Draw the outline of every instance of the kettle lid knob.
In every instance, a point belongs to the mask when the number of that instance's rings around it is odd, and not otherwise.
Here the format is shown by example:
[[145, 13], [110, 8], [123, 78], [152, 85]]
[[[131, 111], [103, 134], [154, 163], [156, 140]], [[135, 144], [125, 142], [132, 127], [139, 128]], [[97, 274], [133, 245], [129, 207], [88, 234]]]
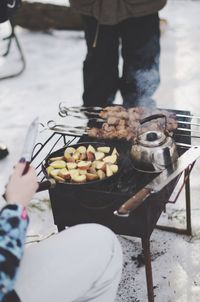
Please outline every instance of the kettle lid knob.
[[147, 132], [146, 139], [146, 140], [150, 142], [154, 141], [158, 139], [158, 134], [155, 132], [149, 132], [148, 134]]

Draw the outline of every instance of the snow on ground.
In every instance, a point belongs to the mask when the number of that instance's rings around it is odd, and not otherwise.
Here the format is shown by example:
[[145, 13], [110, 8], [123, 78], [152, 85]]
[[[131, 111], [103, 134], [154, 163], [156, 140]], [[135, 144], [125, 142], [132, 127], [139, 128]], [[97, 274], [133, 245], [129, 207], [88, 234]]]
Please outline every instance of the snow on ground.
[[[45, 124], [47, 120], [54, 119], [63, 123], [64, 119], [57, 117], [58, 105], [61, 101], [69, 105], [81, 105], [82, 81], [82, 64], [86, 51], [83, 32], [65, 31], [33, 32], [17, 27], [17, 34], [24, 52], [27, 64], [25, 72], [19, 77], [0, 82], [0, 112], [1, 116], [0, 133], [0, 141], [6, 142], [9, 147], [10, 155], [4, 160], [0, 161], [0, 193], [2, 194], [11, 168], [19, 158], [28, 124], [38, 115], [41, 122]], [[170, 0], [159, 16], [167, 20], [161, 40], [162, 51], [161, 60], [161, 84], [155, 95], [158, 107], [191, 110], [195, 115], [200, 115], [200, 105], [199, 101], [200, 91], [200, 57], [199, 53], [200, 45], [199, 35], [200, 25], [199, 13], [200, 9], [200, 1], [194, 1]], [[161, 302], [195, 302], [200, 300], [200, 230], [199, 213], [200, 209], [199, 200], [200, 191], [199, 186], [199, 160], [192, 173], [191, 186], [193, 237], [177, 235], [155, 230], [151, 236], [152, 262], [156, 301]], [[116, 302], [147, 301], [145, 275], [140, 240], [128, 237], [119, 237], [123, 247], [125, 263], [122, 280]], [[47, 191], [36, 195], [30, 206], [31, 223], [28, 234], [28, 241], [39, 240], [56, 231], [48, 201], [49, 197]], [[183, 226], [185, 222], [184, 208], [184, 194], [182, 193], [177, 203], [167, 207], [167, 212], [161, 216], [160, 223]], [[13, 43], [11, 52], [8, 58], [0, 58], [0, 75], [15, 70], [19, 67], [18, 54]], [[0, 37], [5, 36], [9, 30], [8, 24], [2, 24], [0, 28]], [[43, 140], [49, 135], [48, 131], [39, 134], [38, 141]], [[0, 51], [5, 48], [5, 42], [0, 44]], [[57, 4], [63, 4], [63, 1], [52, 1]], [[117, 94], [117, 101], [121, 102], [120, 96]]]

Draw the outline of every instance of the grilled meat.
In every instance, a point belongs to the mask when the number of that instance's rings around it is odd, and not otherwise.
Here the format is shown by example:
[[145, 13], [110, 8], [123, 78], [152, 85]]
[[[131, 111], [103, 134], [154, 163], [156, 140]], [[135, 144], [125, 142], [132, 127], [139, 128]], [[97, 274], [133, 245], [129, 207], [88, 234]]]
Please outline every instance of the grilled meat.
[[175, 114], [170, 112], [166, 110], [157, 109], [152, 111], [147, 108], [141, 107], [135, 107], [127, 109], [121, 106], [110, 106], [104, 108], [98, 115], [105, 120], [101, 128], [94, 127], [88, 130], [88, 135], [93, 137], [104, 138], [127, 138], [128, 140], [136, 138], [137, 131], [143, 132], [151, 130], [165, 130], [165, 120], [161, 118], [153, 120], [144, 124], [140, 126], [140, 121], [144, 118], [153, 114], [159, 114], [161, 113], [167, 116], [167, 129], [170, 133], [177, 129], [177, 123], [176, 119]]

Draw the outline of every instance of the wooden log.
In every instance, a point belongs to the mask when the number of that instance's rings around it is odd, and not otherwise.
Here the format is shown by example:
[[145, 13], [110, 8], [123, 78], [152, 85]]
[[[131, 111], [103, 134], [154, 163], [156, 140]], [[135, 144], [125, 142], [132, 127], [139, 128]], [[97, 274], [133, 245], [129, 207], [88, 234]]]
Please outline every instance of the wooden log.
[[18, 25], [25, 28], [32, 30], [44, 30], [55, 29], [60, 30], [58, 29], [83, 30], [83, 24], [82, 20], [81, 15], [75, 12], [74, 10], [67, 6], [56, 5], [48, 3], [46, 4], [37, 2], [33, 3], [24, 1], [21, 7], [17, 12], [14, 18], [14, 24]]

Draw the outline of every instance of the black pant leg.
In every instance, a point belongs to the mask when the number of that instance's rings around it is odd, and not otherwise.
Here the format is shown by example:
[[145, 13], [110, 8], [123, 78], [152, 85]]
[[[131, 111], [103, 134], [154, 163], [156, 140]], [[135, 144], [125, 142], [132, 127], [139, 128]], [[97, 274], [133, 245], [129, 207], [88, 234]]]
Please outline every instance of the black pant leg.
[[118, 86], [119, 79], [118, 78], [118, 53], [119, 43], [117, 26], [100, 25], [99, 30], [96, 48], [92, 47], [97, 27], [97, 21], [92, 17], [88, 17], [84, 16], [85, 30], [85, 37], [87, 45], [87, 53], [86, 58], [83, 65], [83, 79], [84, 85], [83, 102], [85, 106], [105, 106], [109, 105], [113, 102]]
[[123, 104], [128, 107], [141, 105], [142, 106], [155, 106], [155, 102], [152, 100], [152, 96], [159, 85], [160, 81], [159, 69], [160, 49], [160, 39], [159, 18], [157, 13], [149, 16], [135, 18], [131, 18], [124, 21], [119, 25], [122, 42], [123, 69], [123, 73], [121, 81], [120, 88], [123, 99]]

